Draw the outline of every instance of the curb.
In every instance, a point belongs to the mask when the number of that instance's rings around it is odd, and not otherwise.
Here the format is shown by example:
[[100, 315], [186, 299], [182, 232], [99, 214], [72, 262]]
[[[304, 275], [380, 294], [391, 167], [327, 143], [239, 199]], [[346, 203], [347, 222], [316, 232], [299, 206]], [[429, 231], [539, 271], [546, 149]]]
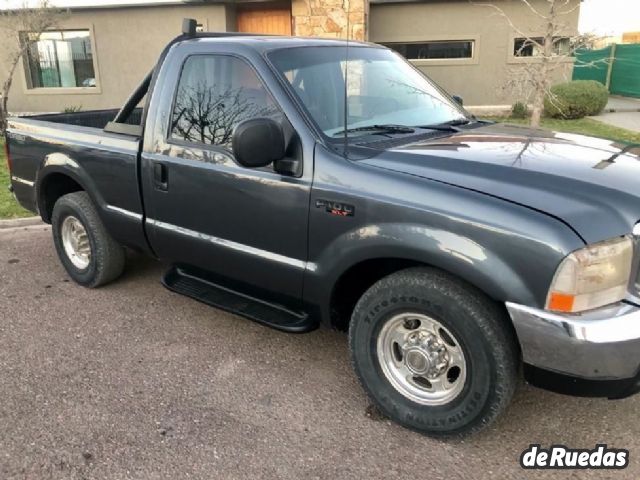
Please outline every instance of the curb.
[[511, 112], [512, 107], [509, 105], [470, 105], [464, 107], [468, 112], [478, 116], [502, 116]]
[[40, 225], [44, 226], [45, 225], [41, 218], [37, 216], [32, 217], [14, 219], [0, 220], [0, 230]]

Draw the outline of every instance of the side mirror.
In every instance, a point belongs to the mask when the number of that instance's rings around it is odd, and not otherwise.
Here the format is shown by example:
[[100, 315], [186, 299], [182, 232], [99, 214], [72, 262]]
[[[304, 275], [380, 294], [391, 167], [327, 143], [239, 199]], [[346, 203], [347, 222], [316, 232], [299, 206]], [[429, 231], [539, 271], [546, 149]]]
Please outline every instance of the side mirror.
[[232, 149], [236, 160], [243, 166], [249, 168], [258, 168], [267, 166], [272, 163], [285, 157], [285, 143], [283, 130], [277, 122], [268, 118], [256, 118], [244, 121], [237, 125], [233, 133], [232, 140]]
[[464, 105], [463, 98], [457, 95], [452, 95], [452, 99], [458, 104], [461, 106], [463, 106]]

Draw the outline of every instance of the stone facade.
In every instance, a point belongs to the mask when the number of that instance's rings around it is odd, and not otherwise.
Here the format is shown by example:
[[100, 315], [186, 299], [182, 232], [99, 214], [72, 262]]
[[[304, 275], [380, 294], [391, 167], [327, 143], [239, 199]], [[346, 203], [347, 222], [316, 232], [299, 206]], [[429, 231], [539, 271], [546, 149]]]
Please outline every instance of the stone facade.
[[293, 36], [315, 36], [331, 38], [347, 38], [357, 40], [366, 40], [368, 36], [367, 20], [368, 16], [368, 0], [292, 0]]

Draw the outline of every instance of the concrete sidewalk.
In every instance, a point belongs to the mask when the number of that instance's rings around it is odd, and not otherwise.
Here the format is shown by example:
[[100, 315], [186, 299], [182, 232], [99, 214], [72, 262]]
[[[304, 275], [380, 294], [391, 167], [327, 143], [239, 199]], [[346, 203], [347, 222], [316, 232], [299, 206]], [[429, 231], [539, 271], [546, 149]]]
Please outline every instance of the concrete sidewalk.
[[606, 107], [600, 115], [588, 117], [604, 123], [613, 126], [640, 133], [640, 99], [630, 98], [632, 97], [610, 96]]
[[640, 112], [640, 99], [633, 98], [629, 97], [615, 96], [609, 96], [609, 100], [603, 112], [603, 113], [607, 113], [636, 112]]
[[[629, 97], [610, 95], [606, 106], [602, 113], [640, 112], [640, 99]], [[474, 114], [480, 116], [495, 116], [508, 115], [511, 111], [512, 105], [469, 105], [464, 108]], [[529, 105], [529, 109], [531, 109], [531, 105]]]
[[606, 113], [596, 116], [589, 117], [589, 118], [617, 127], [640, 133], [640, 111], [632, 112], [624, 111], [622, 112]]
[[9, 229], [23, 227], [28, 227], [40, 225], [44, 225], [44, 224], [39, 216], [35, 216], [31, 217], [10, 219], [6, 219], [0, 220], [0, 230], [5, 229]]

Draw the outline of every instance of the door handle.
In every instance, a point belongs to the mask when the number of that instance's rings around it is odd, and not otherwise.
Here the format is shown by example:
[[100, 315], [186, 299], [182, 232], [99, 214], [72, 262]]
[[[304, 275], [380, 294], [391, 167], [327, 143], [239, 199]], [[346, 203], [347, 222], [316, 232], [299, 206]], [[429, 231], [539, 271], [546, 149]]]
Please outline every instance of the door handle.
[[156, 189], [164, 191], [168, 191], [168, 170], [165, 164], [157, 162], [153, 164], [153, 170], [154, 184]]

